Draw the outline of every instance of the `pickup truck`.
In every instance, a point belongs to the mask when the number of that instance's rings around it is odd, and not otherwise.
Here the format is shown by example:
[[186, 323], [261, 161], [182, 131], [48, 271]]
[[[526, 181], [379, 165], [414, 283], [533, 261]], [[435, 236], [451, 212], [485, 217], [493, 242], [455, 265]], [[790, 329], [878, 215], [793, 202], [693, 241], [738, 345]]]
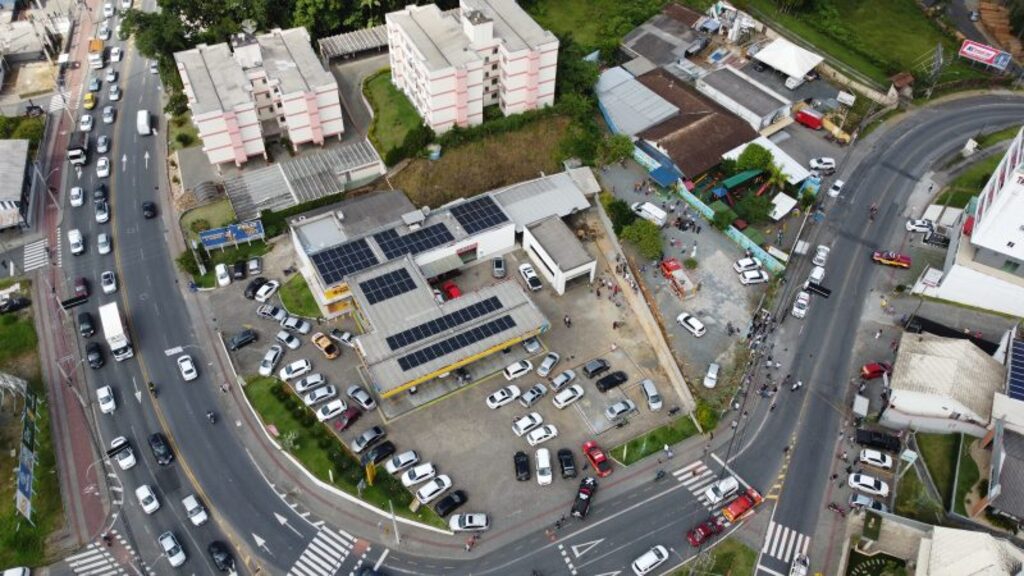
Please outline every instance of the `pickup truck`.
[[762, 495], [755, 489], [751, 487], [744, 493], [732, 500], [722, 511], [723, 516], [730, 522], [734, 523], [750, 512], [763, 501]]
[[858, 429], [856, 432], [855, 439], [858, 444], [869, 447], [894, 452], [899, 452], [901, 445], [900, 440], [895, 436], [874, 430]]

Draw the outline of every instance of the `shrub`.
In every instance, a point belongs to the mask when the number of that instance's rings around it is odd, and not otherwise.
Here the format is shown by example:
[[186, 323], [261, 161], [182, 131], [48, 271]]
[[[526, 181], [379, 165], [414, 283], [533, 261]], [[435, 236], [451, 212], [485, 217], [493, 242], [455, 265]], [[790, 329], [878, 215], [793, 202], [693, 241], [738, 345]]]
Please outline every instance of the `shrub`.
[[181, 271], [192, 276], [199, 276], [199, 268], [195, 258], [191, 250], [186, 248], [176, 259], [176, 263]]
[[308, 410], [303, 409], [303, 413], [300, 420], [301, 424], [304, 428], [310, 428], [317, 423], [316, 417]]
[[190, 224], [190, 230], [194, 233], [198, 234], [204, 231], [208, 230], [212, 227], [209, 221], [205, 219], [197, 219]]
[[717, 229], [721, 231], [725, 230], [730, 226], [734, 219], [734, 214], [730, 211], [720, 211], [715, 213], [714, 217], [712, 220], [712, 225]]
[[323, 450], [327, 450], [331, 448], [333, 441], [328, 437], [321, 436], [318, 440], [318, 444], [319, 448]]
[[660, 229], [655, 225], [647, 220], [637, 219], [636, 221], [622, 229], [621, 238], [633, 244], [644, 258], [651, 260], [659, 259], [663, 253], [661, 233]]
[[616, 235], [621, 235], [622, 229], [635, 221], [637, 217], [632, 211], [629, 206], [625, 201], [616, 198], [608, 192], [602, 192], [600, 196], [600, 200], [613, 225], [613, 229]]
[[175, 140], [183, 147], [187, 147], [194, 143], [195, 139], [192, 134], [186, 132], [182, 132], [175, 135]]
[[684, 267], [689, 270], [695, 269], [698, 265], [698, 261], [694, 258], [686, 258], [683, 263]]
[[701, 429], [707, 432], [713, 430], [717, 424], [718, 420], [718, 413], [711, 405], [702, 401], [698, 403], [695, 413], [695, 417], [700, 425]]

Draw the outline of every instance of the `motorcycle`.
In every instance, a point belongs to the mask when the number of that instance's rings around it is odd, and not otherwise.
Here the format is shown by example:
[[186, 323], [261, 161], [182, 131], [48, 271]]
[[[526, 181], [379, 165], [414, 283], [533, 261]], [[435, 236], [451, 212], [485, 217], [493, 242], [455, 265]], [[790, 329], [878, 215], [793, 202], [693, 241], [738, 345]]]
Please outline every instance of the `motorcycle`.
[[791, 388], [792, 391], [795, 391], [799, 389], [803, 386], [802, 381], [798, 381], [792, 385]]
[[663, 470], [657, 470], [655, 478], [655, 482], [662, 480], [666, 475], [665, 471]]
[[151, 395], [155, 398], [157, 397], [157, 389], [154, 383], [149, 381], [148, 385], [148, 389]]
[[845, 511], [839, 505], [830, 502], [827, 506], [827, 509], [840, 515], [840, 517], [845, 518]]
[[211, 424], [215, 424], [216, 422], [216, 416], [214, 412], [209, 410], [206, 414], [206, 415]]

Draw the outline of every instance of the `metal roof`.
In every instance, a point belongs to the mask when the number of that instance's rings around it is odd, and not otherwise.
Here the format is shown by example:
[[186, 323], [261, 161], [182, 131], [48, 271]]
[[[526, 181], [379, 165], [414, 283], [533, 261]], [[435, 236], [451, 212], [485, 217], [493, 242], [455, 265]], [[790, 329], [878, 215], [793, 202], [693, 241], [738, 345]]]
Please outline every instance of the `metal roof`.
[[562, 272], [567, 272], [589, 263], [595, 260], [585, 249], [579, 240], [562, 220], [556, 216], [551, 216], [528, 226], [528, 230], [533, 235]]
[[323, 38], [318, 41], [321, 56], [329, 60], [335, 58], [348, 56], [360, 53], [368, 50], [384, 48], [388, 45], [386, 26], [380, 25]]
[[600, 192], [600, 187], [589, 168], [578, 168], [513, 185], [492, 193], [494, 198], [515, 223], [518, 231], [533, 223], [553, 215], [564, 217], [576, 212], [588, 209], [590, 204], [585, 195]]
[[0, 200], [14, 202], [20, 202], [25, 181], [28, 161], [29, 140], [0, 140]]
[[771, 89], [731, 66], [726, 66], [718, 70], [713, 71], [703, 76], [697, 83], [698, 90], [705, 83], [733, 100], [759, 116], [764, 117], [792, 104], [792, 103]]
[[613, 67], [600, 74], [596, 89], [597, 95], [606, 116], [612, 124], [611, 128], [616, 132], [633, 136], [679, 113], [678, 108], [641, 83], [622, 67]]

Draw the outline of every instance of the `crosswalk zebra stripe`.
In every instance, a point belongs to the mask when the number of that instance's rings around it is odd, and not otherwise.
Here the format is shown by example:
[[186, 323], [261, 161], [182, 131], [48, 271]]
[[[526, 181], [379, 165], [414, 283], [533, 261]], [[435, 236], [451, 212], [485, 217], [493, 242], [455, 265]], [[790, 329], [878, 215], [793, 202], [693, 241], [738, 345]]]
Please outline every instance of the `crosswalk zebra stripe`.
[[48, 241], [47, 237], [42, 239], [25, 245], [23, 249], [23, 259], [22, 270], [26, 272], [40, 268], [45, 266], [48, 261], [47, 253]]

